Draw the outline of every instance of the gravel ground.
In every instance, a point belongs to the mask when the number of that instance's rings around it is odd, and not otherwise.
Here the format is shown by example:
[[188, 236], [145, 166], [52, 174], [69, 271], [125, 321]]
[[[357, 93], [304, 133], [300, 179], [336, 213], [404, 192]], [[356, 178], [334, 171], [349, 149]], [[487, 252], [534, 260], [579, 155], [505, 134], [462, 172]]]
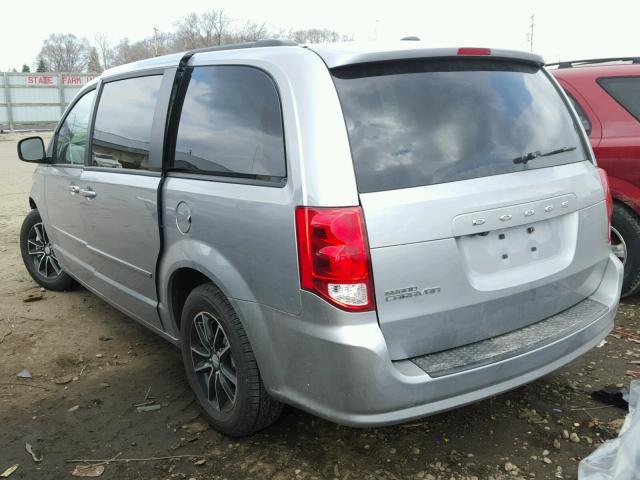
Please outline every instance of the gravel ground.
[[[14, 148], [18, 135], [0, 135], [0, 405], [0, 473], [11, 465], [20, 464], [10, 479], [69, 479], [76, 464], [69, 460], [118, 458], [104, 466], [103, 479], [405, 479], [576, 478], [578, 462], [593, 451], [601, 442], [615, 435], [626, 412], [591, 401], [589, 393], [606, 385], [629, 385], [628, 370], [639, 370], [640, 344], [626, 335], [609, 336], [606, 344], [540, 381], [491, 399], [405, 425], [374, 429], [356, 429], [339, 426], [289, 407], [275, 426], [244, 440], [225, 438], [207, 427], [184, 378], [178, 350], [81, 288], [67, 293], [41, 292], [25, 271], [18, 250], [19, 227], [28, 209], [27, 201], [33, 166], [18, 161]], [[615, 328], [637, 335], [640, 331], [637, 297], [622, 303]], [[141, 403], [152, 399], [160, 409], [139, 413], [134, 404]], [[25, 450], [25, 442], [44, 454], [43, 460], [37, 464]], [[23, 381], [15, 375], [26, 367], [34, 377]]]

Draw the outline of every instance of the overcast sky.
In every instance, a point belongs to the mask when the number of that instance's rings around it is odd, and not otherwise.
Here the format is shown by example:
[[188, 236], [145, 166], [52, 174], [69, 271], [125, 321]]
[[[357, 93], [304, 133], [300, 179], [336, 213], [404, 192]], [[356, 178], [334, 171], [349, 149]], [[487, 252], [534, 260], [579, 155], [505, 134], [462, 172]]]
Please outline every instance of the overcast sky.
[[271, 27], [288, 29], [327, 28], [351, 35], [357, 40], [395, 40], [407, 35], [418, 35], [428, 46], [482, 46], [529, 50], [527, 35], [531, 13], [535, 14], [534, 51], [543, 55], [548, 62], [566, 59], [640, 55], [640, 0], [626, 0], [602, 2], [570, 0], [497, 0], [471, 1], [451, 0], [439, 1], [419, 0], [355, 1], [343, 0], [299, 1], [283, 0], [224, 0], [210, 1], [198, 0], [160, 1], [112, 0], [90, 3], [59, 0], [40, 0], [18, 1], [4, 1], [0, 39], [0, 70], [33, 64], [44, 39], [51, 33], [71, 33], [92, 40], [96, 32], [106, 32], [115, 43], [125, 36], [135, 41], [153, 34], [154, 27], [164, 31], [172, 30], [176, 20], [191, 12], [202, 12], [212, 8], [222, 9], [239, 24], [247, 20], [259, 22], [266, 21]]

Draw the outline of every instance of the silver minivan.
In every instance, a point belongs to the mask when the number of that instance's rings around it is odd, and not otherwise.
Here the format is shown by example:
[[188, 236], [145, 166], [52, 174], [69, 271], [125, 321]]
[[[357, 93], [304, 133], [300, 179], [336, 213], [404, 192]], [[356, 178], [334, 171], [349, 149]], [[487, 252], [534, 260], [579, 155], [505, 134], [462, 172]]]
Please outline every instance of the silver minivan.
[[63, 291], [78, 283], [181, 348], [187, 377], [213, 427], [231, 436], [249, 435], [276, 420], [284, 402], [347, 426], [389, 425], [443, 411], [512, 389], [555, 370], [598, 344], [611, 331], [621, 289], [622, 265], [611, 253], [608, 239], [611, 203], [605, 174], [596, 167], [592, 151], [574, 110], [536, 54], [479, 48], [426, 49], [421, 42], [303, 46], [281, 41], [263, 41], [155, 58], [111, 69], [84, 87], [68, 107], [47, 150], [38, 136], [20, 141], [20, 159], [38, 163], [20, 240], [25, 266], [40, 286]]

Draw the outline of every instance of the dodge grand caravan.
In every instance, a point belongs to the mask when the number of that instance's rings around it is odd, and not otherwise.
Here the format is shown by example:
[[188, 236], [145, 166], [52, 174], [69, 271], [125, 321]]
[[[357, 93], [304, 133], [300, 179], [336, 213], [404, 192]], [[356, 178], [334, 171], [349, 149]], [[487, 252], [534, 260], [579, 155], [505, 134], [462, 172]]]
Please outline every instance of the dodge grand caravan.
[[610, 198], [605, 174], [597, 169], [588, 141], [573, 108], [536, 54], [473, 48], [425, 49], [417, 42], [383, 45], [300, 46], [275, 40], [250, 44], [201, 50], [155, 58], [111, 69], [82, 89], [67, 109], [46, 152], [41, 138], [33, 137], [19, 143], [20, 159], [38, 163], [20, 240], [25, 267], [40, 285], [53, 290], [67, 290], [77, 282], [181, 348], [188, 380], [214, 428], [229, 435], [247, 435], [274, 422], [284, 402], [345, 425], [389, 425], [457, 407], [513, 388], [553, 371], [595, 346], [611, 330], [621, 289], [622, 265], [609, 249]]

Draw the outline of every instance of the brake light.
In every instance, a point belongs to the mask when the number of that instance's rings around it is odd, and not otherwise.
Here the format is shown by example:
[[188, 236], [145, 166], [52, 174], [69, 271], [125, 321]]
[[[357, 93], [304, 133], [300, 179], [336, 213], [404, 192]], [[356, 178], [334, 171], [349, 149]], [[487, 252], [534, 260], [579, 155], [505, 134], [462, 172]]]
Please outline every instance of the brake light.
[[374, 296], [368, 244], [362, 209], [358, 207], [324, 208], [303, 207], [296, 207], [296, 222], [301, 288], [315, 293], [339, 308], [350, 311], [368, 311], [374, 309]]
[[491, 49], [487, 48], [462, 47], [457, 50], [457, 55], [480, 56], [484, 56], [491, 55]]
[[605, 195], [605, 199], [608, 219], [608, 239], [610, 245], [611, 243], [611, 223], [612, 219], [613, 203], [608, 180], [608, 176], [605, 170], [601, 168], [598, 168], [598, 173], [599, 173]]

